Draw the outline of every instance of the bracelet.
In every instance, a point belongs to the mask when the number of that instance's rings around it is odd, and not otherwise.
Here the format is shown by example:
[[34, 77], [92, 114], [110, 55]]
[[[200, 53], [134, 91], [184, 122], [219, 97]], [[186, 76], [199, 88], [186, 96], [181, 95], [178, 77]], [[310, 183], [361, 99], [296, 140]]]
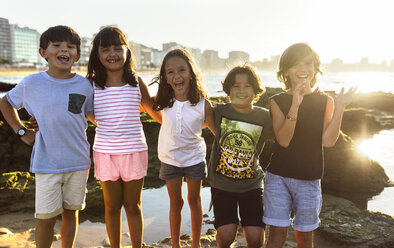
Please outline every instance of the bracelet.
[[298, 118], [294, 118], [288, 115], [287, 114], [286, 119], [288, 119], [290, 121], [296, 121], [297, 119]]

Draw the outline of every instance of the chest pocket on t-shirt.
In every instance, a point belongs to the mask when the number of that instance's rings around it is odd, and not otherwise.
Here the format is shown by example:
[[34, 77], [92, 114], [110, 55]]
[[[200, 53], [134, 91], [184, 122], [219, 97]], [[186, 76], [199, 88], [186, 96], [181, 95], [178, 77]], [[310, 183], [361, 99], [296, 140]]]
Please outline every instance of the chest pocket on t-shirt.
[[86, 96], [78, 94], [69, 94], [68, 108], [68, 112], [69, 111], [75, 114], [79, 114], [83, 111], [81, 110], [84, 102], [85, 102]]

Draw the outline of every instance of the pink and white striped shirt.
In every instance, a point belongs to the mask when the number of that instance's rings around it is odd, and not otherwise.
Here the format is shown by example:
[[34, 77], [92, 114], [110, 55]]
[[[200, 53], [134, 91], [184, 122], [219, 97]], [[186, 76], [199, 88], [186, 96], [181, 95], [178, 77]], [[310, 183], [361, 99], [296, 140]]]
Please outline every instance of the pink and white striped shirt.
[[97, 123], [95, 141], [92, 149], [97, 152], [112, 154], [117, 155], [135, 153], [147, 150], [147, 146], [140, 117], [140, 112], [141, 94], [139, 86], [135, 87], [128, 84], [120, 87], [106, 87], [102, 89], [97, 86], [94, 86], [94, 108], [95, 118]]

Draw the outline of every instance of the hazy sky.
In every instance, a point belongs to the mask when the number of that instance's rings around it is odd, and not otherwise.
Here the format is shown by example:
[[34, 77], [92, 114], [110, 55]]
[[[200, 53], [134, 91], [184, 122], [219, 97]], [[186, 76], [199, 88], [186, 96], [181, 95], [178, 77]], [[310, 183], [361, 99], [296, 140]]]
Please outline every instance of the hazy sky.
[[160, 49], [162, 43], [174, 41], [193, 48], [218, 50], [221, 57], [227, 57], [229, 51], [240, 50], [250, 53], [252, 62], [280, 54], [290, 45], [297, 42], [308, 42], [319, 54], [323, 62], [329, 62], [334, 58], [341, 58], [346, 62], [357, 62], [363, 57], [369, 57], [371, 63], [381, 63], [383, 59], [389, 63], [394, 57], [394, 17], [393, 13], [394, 5], [393, 0], [376, 0], [372, 1], [358, 0], [143, 0], [139, 1], [129, 0], [62, 0], [1, 0], [0, 17], [9, 19], [10, 23], [29, 27], [42, 32], [49, 27], [60, 24], [71, 26], [82, 36], [90, 36], [99, 30], [100, 26], [115, 24], [127, 34], [130, 40]]

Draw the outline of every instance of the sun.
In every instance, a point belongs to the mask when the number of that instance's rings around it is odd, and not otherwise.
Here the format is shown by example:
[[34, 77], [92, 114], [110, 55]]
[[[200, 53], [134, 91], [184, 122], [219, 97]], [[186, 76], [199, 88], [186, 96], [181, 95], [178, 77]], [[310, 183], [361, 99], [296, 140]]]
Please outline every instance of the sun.
[[379, 145], [381, 143], [375, 139], [366, 139], [368, 140], [364, 140], [357, 144], [357, 150], [362, 153], [366, 155], [371, 159], [376, 160], [378, 156], [378, 155], [381, 151], [381, 149]]

